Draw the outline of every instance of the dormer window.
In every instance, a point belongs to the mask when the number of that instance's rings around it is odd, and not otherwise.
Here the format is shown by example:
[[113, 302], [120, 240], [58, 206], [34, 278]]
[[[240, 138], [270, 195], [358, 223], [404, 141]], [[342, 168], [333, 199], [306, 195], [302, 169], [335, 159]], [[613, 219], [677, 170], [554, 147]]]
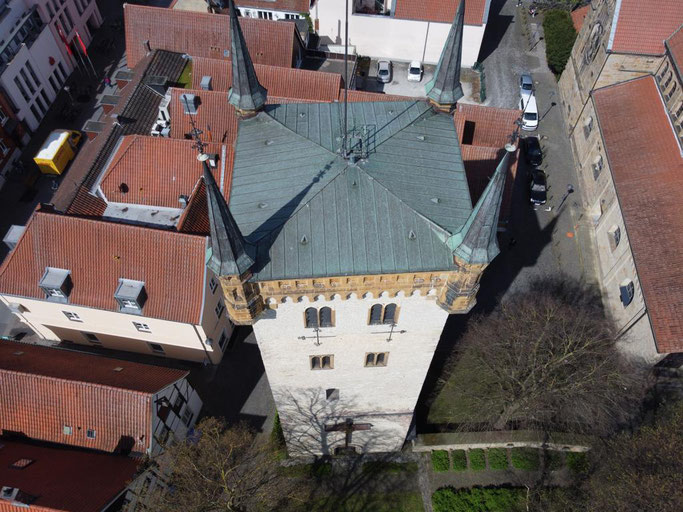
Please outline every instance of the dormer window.
[[119, 306], [119, 311], [127, 313], [138, 314], [142, 314], [142, 309], [147, 298], [145, 282], [121, 278], [114, 296]]
[[46, 267], [45, 271], [39, 283], [40, 288], [45, 292], [47, 301], [66, 303], [73, 286], [69, 270], [52, 267]]

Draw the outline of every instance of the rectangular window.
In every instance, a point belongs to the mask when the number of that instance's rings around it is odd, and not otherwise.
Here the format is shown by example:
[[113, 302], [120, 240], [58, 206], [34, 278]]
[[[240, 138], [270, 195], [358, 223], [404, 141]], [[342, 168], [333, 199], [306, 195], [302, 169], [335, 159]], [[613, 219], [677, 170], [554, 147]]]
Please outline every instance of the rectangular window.
[[179, 392], [174, 402], [173, 408], [174, 410], [179, 412], [182, 406], [185, 402], [185, 399]]
[[9, 148], [7, 147], [3, 141], [0, 141], [0, 153], [1, 153], [3, 157], [9, 152]]
[[326, 390], [326, 399], [329, 401], [335, 401], [339, 399], [339, 389], [335, 388], [331, 388]]
[[68, 6], [64, 8], [64, 14], [68, 22], [68, 31], [70, 32], [74, 26], [73, 21], [70, 14]]
[[159, 354], [165, 354], [163, 347], [159, 344], [155, 343], [148, 343], [149, 346], [154, 353]]
[[96, 437], [96, 431], [93, 429], [88, 429], [87, 432], [87, 438], [91, 439], [95, 439]]
[[387, 365], [388, 358], [389, 352], [382, 352], [380, 353], [367, 353], [365, 359], [365, 367], [377, 367], [381, 366], [383, 367]]
[[84, 337], [91, 343], [101, 345], [101, 342], [95, 333], [83, 332]]
[[49, 14], [49, 19], [51, 20], [54, 16], [55, 12], [53, 7], [52, 4], [51, 0], [48, 0], [46, 3], [47, 10]]
[[63, 434], [66, 435], [72, 435], [72, 427], [67, 425], [64, 425], [63, 428]]
[[216, 316], [220, 319], [225, 309], [225, 307], [222, 301], [219, 301], [216, 306], [215, 309]]
[[43, 88], [41, 88], [40, 92], [40, 96], [45, 103], [46, 107], [46, 110], [49, 109], [50, 103], [49, 99]]
[[41, 82], [39, 80], [30, 62], [28, 61], [27, 60], [26, 65], [28, 70], [32, 78], [36, 85], [37, 86], [39, 86]]
[[24, 68], [20, 69], [20, 74], [24, 82], [31, 94], [31, 95], [35, 94], [36, 90], [36, 88], [32, 83], [28, 77]]
[[214, 294], [215, 293], [218, 286], [218, 283], [214, 277], [211, 277], [209, 284], [209, 288], [210, 288], [212, 294]]
[[227, 340], [228, 339], [225, 331], [222, 331], [221, 335], [220, 335], [218, 343], [221, 350], [222, 352], [225, 348], [225, 347]]
[[309, 356], [310, 367], [311, 370], [334, 369], [334, 355], [317, 355], [315, 356]]
[[31, 104], [30, 109], [33, 114], [35, 118], [39, 123], [42, 118], [42, 117], [35, 105], [32, 105]]
[[8, 116], [7, 116], [2, 108], [0, 108], [0, 125], [3, 125], [8, 118]]
[[56, 73], [53, 73], [48, 79], [55, 93], [58, 93], [59, 89], [56, 78], [55, 77]]
[[181, 420], [187, 426], [189, 426], [194, 416], [194, 414], [192, 410], [188, 407], [187, 406], [183, 412]]
[[77, 313], [65, 311], [63, 311], [63, 313], [70, 321], [81, 322], [82, 322], [82, 320]]
[[17, 88], [25, 101], [29, 102], [30, 101], [30, 97], [27, 91], [24, 86], [20, 81], [18, 76], [14, 76], [14, 82]]
[[133, 322], [133, 324], [138, 331], [147, 333], [151, 333], [151, 329], [150, 328], [147, 324], [138, 322]]
[[66, 80], [67, 74], [62, 62], [58, 60], [57, 67], [58, 72], [59, 70], [60, 78], [60, 82], [62, 83]]

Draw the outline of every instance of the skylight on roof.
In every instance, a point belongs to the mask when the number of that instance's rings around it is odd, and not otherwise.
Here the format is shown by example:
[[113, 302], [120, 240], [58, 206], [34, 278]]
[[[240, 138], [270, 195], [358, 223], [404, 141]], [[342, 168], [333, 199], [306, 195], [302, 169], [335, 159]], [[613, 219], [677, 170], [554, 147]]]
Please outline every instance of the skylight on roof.
[[35, 460], [26, 458], [22, 458], [13, 462], [9, 467], [13, 469], [23, 469], [31, 464], [36, 461]]

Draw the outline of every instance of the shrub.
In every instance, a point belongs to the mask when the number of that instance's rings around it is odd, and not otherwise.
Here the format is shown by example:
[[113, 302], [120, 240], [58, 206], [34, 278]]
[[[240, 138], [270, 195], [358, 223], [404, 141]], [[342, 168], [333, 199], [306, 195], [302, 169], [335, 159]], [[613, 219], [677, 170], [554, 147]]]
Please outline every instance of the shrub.
[[455, 450], [451, 452], [451, 457], [454, 471], [463, 471], [467, 470], [467, 461], [466, 452], [463, 450]]
[[437, 490], [432, 497], [432, 501], [434, 512], [514, 512], [523, 510], [525, 491], [517, 488], [476, 488], [457, 490], [450, 487], [446, 487]]
[[503, 448], [493, 448], [488, 450], [488, 464], [490, 469], [497, 470], [503, 470], [508, 468], [507, 450]]
[[560, 75], [564, 69], [568, 60], [575, 40], [577, 35], [572, 22], [571, 16], [568, 11], [557, 9], [553, 9], [545, 12], [544, 17], [543, 25], [545, 36], [547, 62], [549, 67], [557, 77]]
[[547, 468], [552, 471], [561, 469], [564, 463], [564, 461], [562, 452], [554, 451], [545, 452]]
[[431, 451], [431, 456], [432, 464], [434, 471], [439, 472], [444, 472], [449, 470], [450, 466], [448, 452], [444, 450]]
[[403, 463], [395, 462], [373, 461], [363, 463], [362, 471], [366, 474], [393, 473], [402, 473], [417, 472], [418, 468], [417, 463], [413, 462]]
[[470, 464], [470, 469], [476, 471], [482, 470], [486, 469], [486, 460], [485, 453], [483, 449], [473, 449], [468, 451], [468, 455]]
[[275, 419], [274, 417], [273, 427], [270, 435], [270, 439], [275, 448], [280, 449], [286, 447], [285, 439], [278, 413], [276, 412]]
[[575, 474], [584, 474], [588, 472], [589, 468], [589, 462], [588, 458], [587, 453], [583, 452], [567, 452], [565, 459], [567, 467]]
[[330, 475], [332, 471], [332, 467], [330, 463], [317, 462], [310, 464], [302, 464], [278, 468], [284, 476], [295, 478], [304, 478], [321, 479]]
[[514, 468], [533, 471], [534, 470], [538, 470], [539, 466], [539, 454], [537, 449], [533, 448], [513, 448], [511, 451], [511, 462]]

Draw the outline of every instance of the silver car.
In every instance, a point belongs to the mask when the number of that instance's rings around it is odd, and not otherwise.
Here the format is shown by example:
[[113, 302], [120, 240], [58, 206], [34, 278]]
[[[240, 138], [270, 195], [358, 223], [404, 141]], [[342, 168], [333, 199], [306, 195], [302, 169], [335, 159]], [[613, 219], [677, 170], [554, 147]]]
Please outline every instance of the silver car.
[[520, 90], [520, 95], [522, 99], [526, 102], [531, 95], [532, 95], [534, 91], [533, 80], [531, 75], [525, 73], [520, 76], [519, 84]]
[[391, 83], [393, 74], [393, 69], [391, 61], [382, 60], [378, 62], [377, 67], [377, 80], [382, 83]]

